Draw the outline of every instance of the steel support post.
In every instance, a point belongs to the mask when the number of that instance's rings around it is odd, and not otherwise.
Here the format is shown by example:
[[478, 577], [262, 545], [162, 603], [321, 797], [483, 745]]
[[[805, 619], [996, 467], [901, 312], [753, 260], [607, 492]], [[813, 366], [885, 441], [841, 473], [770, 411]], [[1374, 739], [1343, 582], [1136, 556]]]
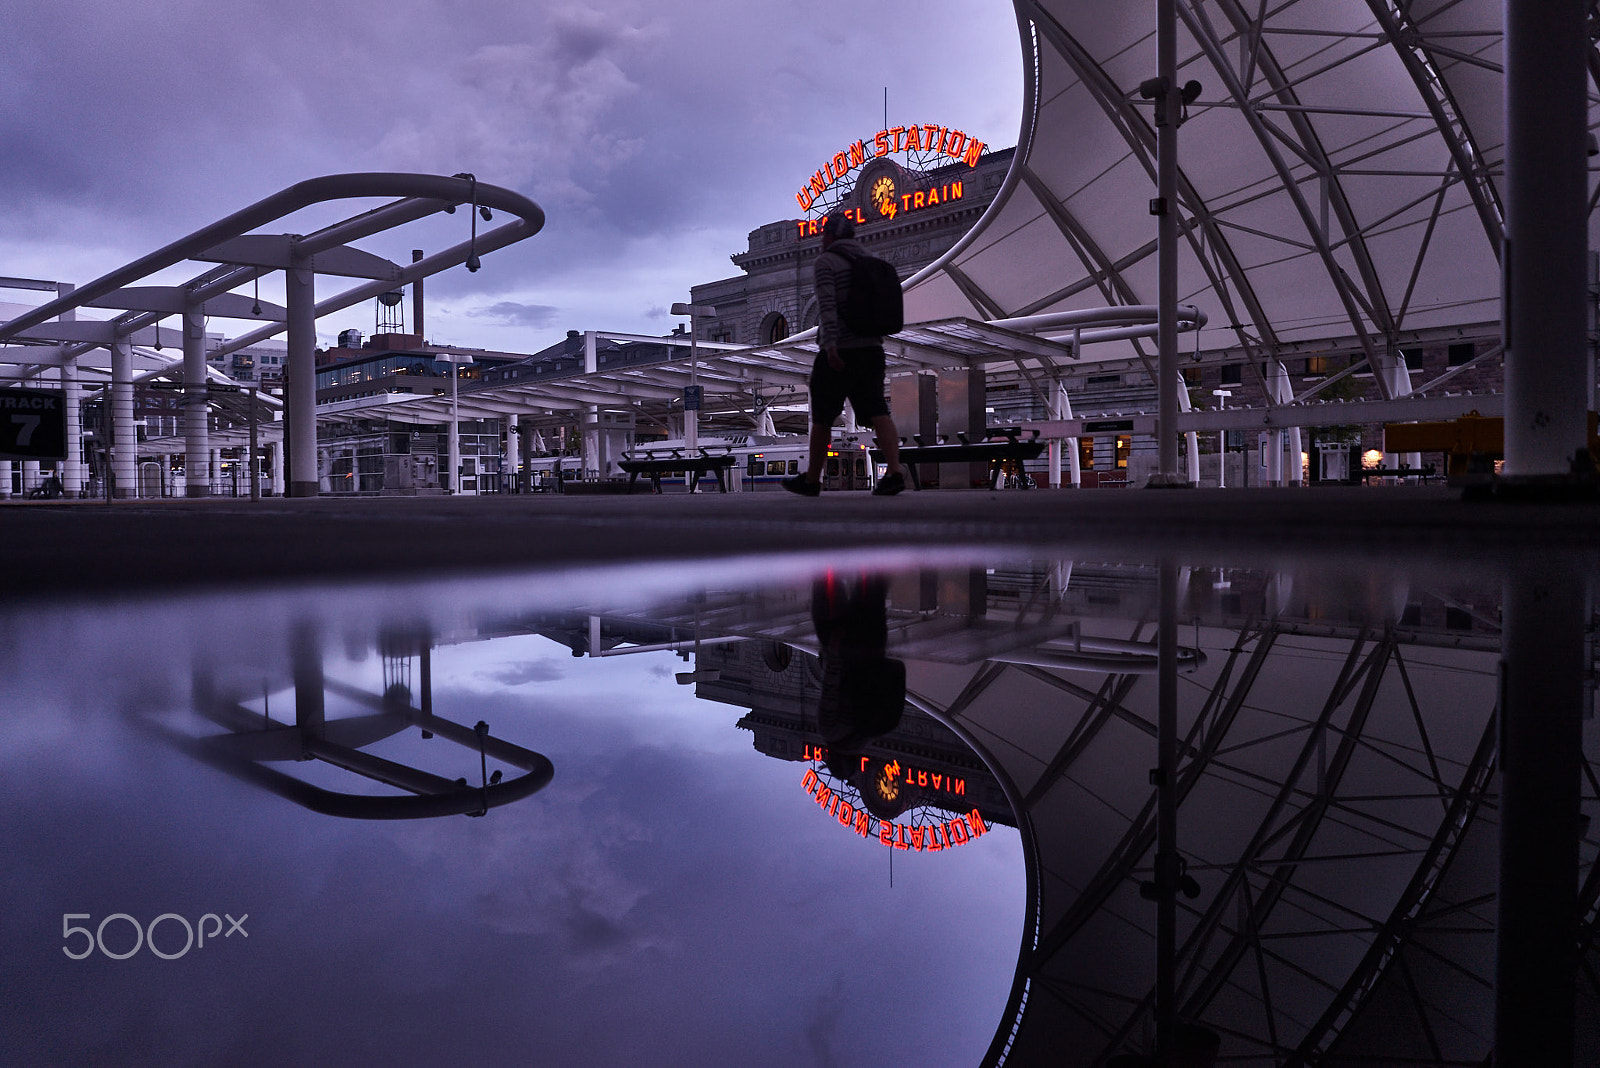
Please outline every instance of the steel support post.
[[[70, 360], [63, 363], [59, 369], [59, 378], [64, 398], [67, 454], [63, 463], [58, 465], [58, 473], [65, 492], [74, 497], [81, 485], [83, 468], [82, 453], [81, 393], [76, 380], [76, 365]], [[69, 296], [76, 288], [72, 283], [56, 283], [57, 298]], [[76, 309], [68, 309], [58, 316], [59, 321], [66, 322], [77, 321]]]
[[507, 428], [506, 443], [502, 458], [502, 493], [516, 492], [519, 484], [519, 476], [521, 468], [520, 429], [518, 418], [509, 414], [505, 419]]
[[1502, 252], [1506, 411], [1504, 475], [1512, 479], [1568, 475], [1575, 454], [1587, 440], [1586, 347], [1587, 142], [1586, 55], [1588, 41], [1585, 0], [1506, 0], [1504, 41], [1506, 129], [1505, 186], [1506, 237]]
[[137, 497], [137, 432], [134, 422], [134, 389], [132, 379], [132, 350], [130, 341], [120, 340], [111, 345], [112, 381], [107, 396], [103, 402], [110, 413], [110, 447], [115, 496], [119, 498]]
[[[1066, 438], [1065, 445], [1068, 450], [1068, 466], [1071, 484], [1076, 488], [1081, 488], [1081, 457], [1080, 438]], [[1057, 391], [1058, 403], [1062, 419], [1073, 418], [1072, 408], [1065, 384], [1060, 382]]]
[[260, 500], [259, 453], [257, 390], [254, 386], [248, 390], [249, 420], [249, 441], [247, 469], [250, 482], [250, 490], [249, 495], [252, 500]]
[[459, 365], [451, 361], [449, 365], [451, 378], [451, 413], [448, 435], [448, 480], [446, 484], [447, 493], [458, 494], [461, 490], [461, 457], [459, 435]]
[[1157, 898], [1155, 1007], [1158, 1057], [1170, 1057], [1173, 1052], [1173, 1034], [1176, 1017], [1176, 902], [1181, 866], [1177, 845], [1177, 631], [1178, 567], [1171, 559], [1163, 559], [1159, 566], [1157, 655], [1158, 693], [1157, 728], [1157, 766], [1153, 777], [1157, 791], [1157, 836], [1154, 877]]
[[315, 406], [316, 377], [315, 358], [315, 275], [309, 264], [302, 261], [285, 270], [288, 372], [285, 394], [287, 425], [288, 495], [294, 497], [313, 497], [319, 494], [316, 415]]
[[59, 367], [59, 377], [64, 397], [67, 458], [61, 466], [61, 480], [65, 493], [70, 497], [76, 497], [83, 484], [84, 465], [82, 451], [81, 388], [77, 378], [75, 361], [66, 361]]
[[293, 626], [290, 637], [292, 669], [295, 693], [295, 715], [297, 728], [319, 739], [323, 736], [325, 724], [325, 685], [322, 654], [318, 631], [312, 623], [301, 621]]
[[[686, 407], [684, 415], [685, 421], [685, 443], [688, 454], [692, 456], [698, 448], [698, 408], [690, 409]], [[696, 317], [690, 314], [690, 390], [698, 392], [697, 357], [697, 326]], [[690, 473], [689, 478], [696, 477]]]
[[1148, 484], [1152, 486], [1188, 486], [1188, 480], [1179, 474], [1176, 426], [1178, 411], [1177, 316], [1178, 254], [1177, 210], [1177, 138], [1181, 99], [1177, 83], [1176, 0], [1159, 0], [1157, 7], [1158, 76], [1164, 88], [1155, 98], [1155, 119], [1157, 130], [1157, 191], [1158, 355], [1158, 418], [1157, 423], [1158, 471]]
[[587, 479], [598, 479], [601, 473], [599, 412], [598, 405], [584, 405], [581, 446], [582, 450], [581, 460], [583, 477]]
[[[1410, 372], [1406, 359], [1401, 353], [1395, 353], [1388, 375], [1390, 396], [1396, 400], [1411, 395], [1413, 388]], [[1420, 453], [1413, 452], [1404, 454], [1384, 453], [1383, 467], [1394, 468], [1404, 466], [1416, 468], [1421, 466]]]
[[205, 355], [204, 315], [201, 307], [186, 307], [182, 317], [186, 496], [192, 498], [207, 497], [210, 491], [208, 475], [210, 457], [209, 440], [209, 405], [207, 367]]
[[1582, 735], [1588, 590], [1582, 565], [1527, 553], [1506, 578], [1502, 630], [1500, 737], [1501, 816], [1496, 978], [1495, 1065], [1573, 1065], [1576, 986], [1578, 979], [1578, 905]]
[[[1051, 488], [1061, 487], [1061, 463], [1063, 450], [1065, 450], [1070, 476], [1070, 484], [1075, 487], [1081, 487], [1081, 460], [1078, 438], [1054, 439], [1050, 444], [1049, 474]], [[1059, 420], [1073, 418], [1070, 400], [1065, 383], [1058, 380], [1051, 385], [1050, 401], [1051, 418]]]
[[[425, 638], [419, 653], [419, 708], [426, 722], [432, 715], [431, 645], [431, 635]], [[421, 736], [425, 739], [431, 739], [433, 734], [425, 730]]]
[[[1047, 448], [1047, 464], [1048, 484], [1049, 488], [1058, 489], [1061, 485], [1061, 467], [1063, 439], [1053, 437], [1049, 442]], [[1053, 394], [1050, 409], [1051, 418], [1057, 420], [1061, 419], [1059, 407]]]
[[[1198, 486], [1200, 481], [1200, 469], [1197, 431], [1186, 431], [1184, 435], [1187, 481], [1190, 486]], [[1185, 387], [1180, 386], [1177, 391], [1178, 406], [1180, 413], [1188, 413], [1193, 407]]]
[[[1288, 430], [1274, 429], [1267, 432], [1270, 456], [1266, 463], [1267, 471], [1266, 480], [1270, 485], [1281, 486], [1300, 483], [1299, 457], [1301, 450], [1300, 427], [1293, 427]], [[1286, 404], [1293, 398], [1287, 371], [1281, 360], [1274, 359], [1269, 362], [1266, 378], [1270, 404]], [[1286, 447], [1292, 455], [1287, 462], [1284, 455]]]
[[284, 492], [284, 456], [287, 442], [281, 438], [271, 445], [271, 489], [274, 496], [282, 496]]

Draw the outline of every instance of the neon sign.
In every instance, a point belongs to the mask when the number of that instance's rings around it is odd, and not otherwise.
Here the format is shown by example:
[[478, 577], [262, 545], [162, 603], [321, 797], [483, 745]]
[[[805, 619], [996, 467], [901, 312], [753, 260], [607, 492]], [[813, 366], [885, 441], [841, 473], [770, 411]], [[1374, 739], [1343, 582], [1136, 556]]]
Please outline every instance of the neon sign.
[[[964, 199], [964, 182], [960, 180], [945, 183], [939, 187], [899, 194], [892, 178], [886, 175], [876, 180], [871, 191], [873, 208], [879, 218], [891, 219], [903, 212], [907, 213], [937, 206], [944, 203]], [[800, 238], [820, 235], [823, 220], [818, 218], [796, 220]], [[860, 207], [837, 212], [851, 219], [859, 226], [870, 220]]]
[[[874, 781], [874, 788], [885, 801], [892, 802], [898, 797], [901, 782], [908, 786], [939, 791], [954, 797], [964, 797], [966, 793], [966, 782], [964, 778], [901, 765], [898, 759], [882, 765]], [[802, 759], [808, 761], [826, 761], [826, 748], [805, 745]], [[865, 771], [869, 758], [861, 757], [861, 768]]]
[[801, 784], [821, 809], [827, 812], [843, 826], [868, 839], [876, 837], [880, 844], [896, 849], [914, 851], [940, 851], [965, 844], [983, 835], [990, 829], [977, 809], [973, 809], [969, 814], [926, 826], [912, 826], [878, 819], [866, 811], [857, 809], [823, 782], [814, 769], [808, 769]]
[[[872, 139], [871, 158], [880, 158], [892, 152], [935, 152], [975, 167], [987, 145], [963, 132], [934, 124], [891, 127], [877, 132]], [[795, 195], [802, 211], [810, 211], [817, 198], [869, 158], [869, 150], [864, 140], [857, 140], [844, 150], [835, 153]], [[878, 203], [876, 190], [872, 190], [874, 203]]]

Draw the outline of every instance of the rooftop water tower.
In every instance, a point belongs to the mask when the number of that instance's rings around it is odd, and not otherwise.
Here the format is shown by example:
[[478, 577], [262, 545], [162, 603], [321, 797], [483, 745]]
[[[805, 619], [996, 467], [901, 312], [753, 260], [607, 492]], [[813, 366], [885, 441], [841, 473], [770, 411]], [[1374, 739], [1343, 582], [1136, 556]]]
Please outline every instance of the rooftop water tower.
[[375, 307], [375, 334], [405, 334], [403, 306], [404, 292], [397, 289], [378, 295]]

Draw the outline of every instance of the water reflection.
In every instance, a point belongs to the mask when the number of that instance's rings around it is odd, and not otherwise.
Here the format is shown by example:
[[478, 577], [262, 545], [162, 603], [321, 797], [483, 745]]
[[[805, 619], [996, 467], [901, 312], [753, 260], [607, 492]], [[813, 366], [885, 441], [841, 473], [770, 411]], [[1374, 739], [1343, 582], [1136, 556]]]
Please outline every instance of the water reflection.
[[[1031, 892], [1013, 996], [985, 1063], [1328, 1063], [1480, 1063], [1495, 1043], [1497, 955], [1507, 989], [1523, 993], [1520, 1016], [1502, 1007], [1498, 1026], [1536, 1032], [1526, 1063], [1560, 1063], [1560, 1002], [1596, 998], [1591, 979], [1578, 988], [1577, 953], [1592, 962], [1598, 879], [1594, 876], [1595, 741], [1574, 728], [1593, 699], [1594, 655], [1586, 560], [1542, 560], [1540, 578], [1455, 567], [1246, 569], [1087, 560], [914, 570], [887, 581], [886, 644], [906, 665], [906, 705], [939, 723], [983, 758], [1022, 831]], [[1533, 730], [1522, 778], [1535, 796], [1520, 831], [1501, 828], [1512, 810], [1496, 740], [1502, 658]], [[769, 593], [715, 603], [716, 631], [805, 645], [800, 605]], [[865, 766], [833, 768], [821, 795], [837, 815], [840, 796], [873, 801]], [[1506, 590], [1522, 591], [1526, 648], [1509, 655], [1502, 608]], [[802, 758], [827, 741], [799, 712], [767, 720], [796, 734]], [[1540, 949], [1496, 950], [1498, 929], [1537, 927]], [[1508, 833], [1531, 857], [1500, 864], [1496, 841]], [[1587, 1014], [1576, 1040], [1581, 1060], [1600, 1047]], [[1553, 775], [1564, 784], [1569, 811], [1540, 783]], [[1576, 819], [1581, 751], [1584, 820]]]
[[[209, 672], [197, 667], [191, 686], [193, 710], [225, 733], [191, 736], [148, 716], [140, 719], [145, 729], [204, 763], [318, 813], [358, 819], [415, 819], [460, 814], [483, 817], [493, 807], [528, 797], [550, 783], [554, 768], [547, 757], [492, 735], [485, 720], [469, 728], [432, 713], [431, 639], [428, 635], [391, 630], [381, 636], [384, 687], [378, 694], [325, 676], [323, 650], [315, 626], [301, 620], [291, 628], [292, 688], [287, 691], [293, 710], [293, 723], [280, 723], [271, 716], [271, 688], [261, 687], [261, 712], [245, 707], [244, 695], [221, 687]], [[439, 737], [478, 753], [480, 778], [474, 786], [465, 776], [452, 780], [418, 767], [372, 754], [366, 749], [413, 727], [424, 740]], [[368, 781], [407, 792], [403, 794], [373, 795], [326, 789], [266, 765], [270, 763], [315, 760]], [[326, 714], [326, 694], [331, 690], [371, 711], [330, 720]], [[504, 769], [487, 770], [489, 759], [523, 770], [523, 774], [503, 781]], [[410, 684], [412, 660], [419, 662], [420, 703], [414, 700]]]
[[[841, 776], [865, 767], [864, 750], [868, 743], [898, 727], [905, 705], [905, 663], [888, 657], [887, 580], [880, 574], [843, 575], [830, 571], [813, 581], [812, 616], [819, 650], [821, 682], [817, 721], [830, 770]], [[851, 768], [859, 756], [860, 768]]]
[[[1595, 1040], [1596, 739], [1577, 717], [1592, 702], [1595, 657], [1587, 561], [1541, 560], [1536, 571], [1230, 566], [1102, 558], [1011, 560], [948, 553], [935, 567], [764, 561], [749, 568], [597, 573], [560, 585], [538, 575], [484, 584], [12, 615], [4, 761], [11, 884], [1, 951], [28, 971], [17, 1010], [35, 1024], [0, 1050], [8, 1064], [75, 1057], [155, 1063], [387, 1060], [415, 1064], [467, 1054], [558, 1062], [1052, 1064], [1482, 1063], [1495, 1042], [1497, 929], [1542, 947], [1498, 959], [1540, 1003], [1500, 1008], [1500, 1027], [1549, 1028], [1549, 1015], [1580, 1006], [1579, 1060]], [[251, 958], [225, 941], [187, 959], [67, 960], [56, 953], [59, 915], [197, 916], [233, 905], [252, 914]], [[860, 961], [898, 961], [895, 1012], [870, 1011], [859, 994]], [[1502, 659], [1508, 706], [1540, 709], [1505, 759], [1499, 744]], [[1516, 808], [1530, 770], [1583, 791]], [[360, 825], [321, 816], [480, 815], [491, 819]], [[1506, 869], [1499, 841], [1515, 819], [1525, 857]], [[331, 1007], [284, 1025], [310, 985]], [[85, 1033], [92, 1004], [114, 1005], [110, 1023]]]

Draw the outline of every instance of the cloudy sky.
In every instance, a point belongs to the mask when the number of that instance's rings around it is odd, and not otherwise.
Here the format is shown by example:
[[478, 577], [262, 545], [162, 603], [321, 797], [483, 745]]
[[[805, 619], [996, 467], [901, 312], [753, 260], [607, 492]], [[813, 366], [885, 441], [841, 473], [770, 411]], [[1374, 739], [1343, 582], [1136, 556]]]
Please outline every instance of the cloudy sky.
[[[1025, 916], [1020, 837], [1005, 825], [955, 851], [896, 854], [844, 830], [805, 794], [802, 764], [756, 753], [737, 706], [702, 700], [672, 678], [685, 665], [669, 652], [588, 660], [533, 634], [479, 640], [472, 621], [572, 605], [570, 593], [635, 602], [647, 591], [709, 579], [677, 565], [672, 578], [655, 569], [397, 587], [209, 596], [170, 602], [0, 612], [0, 668], [9, 680], [0, 717], [0, 961], [0, 991], [15, 1025], [0, 1030], [0, 1061], [9, 1064], [595, 1064], [827, 1066], [865, 1064], [976, 1064], [993, 1036], [1009, 991]], [[196, 735], [216, 732], [187, 715], [191, 668], [208, 665], [217, 690], [241, 695], [254, 711], [269, 677], [273, 717], [290, 716], [288, 630], [315, 620], [327, 676], [379, 693], [384, 679], [373, 641], [383, 627], [424, 621], [442, 639], [432, 658], [435, 713], [547, 754], [557, 769], [548, 788], [480, 818], [364, 822], [317, 815], [204, 766], [136, 725], [155, 722]], [[167, 912], [196, 924], [205, 913], [247, 918], [244, 932], [186, 952], [181, 921], [159, 926], [163, 959], [139, 948], [125, 960], [68, 958], [63, 924], [95, 927], [119, 912], [146, 924]], [[409, 732], [368, 750], [451, 777], [480, 775], [474, 753]], [[290, 772], [334, 790], [360, 790], [354, 777], [322, 765], [292, 764]], [[102, 934], [113, 955], [134, 946], [129, 920], [115, 919]], [[334, 693], [330, 717], [359, 711]]]
[[[673, 326], [664, 309], [694, 284], [728, 276], [750, 229], [797, 214], [793, 193], [827, 155], [880, 127], [886, 86], [891, 124], [935, 122], [963, 129], [998, 148], [1016, 143], [1022, 76], [1014, 14], [1003, 0], [931, 0], [915, 5], [820, 0], [804, 5], [698, 0], [670, 5], [621, 0], [542, 4], [419, 0], [330, 4], [308, 0], [151, 0], [138, 4], [65, 0], [47, 5], [10, 5], [0, 24], [0, 274], [81, 283], [305, 177], [351, 171], [469, 172], [534, 198], [549, 215], [543, 234], [488, 258], [477, 276], [458, 268], [430, 282], [428, 334], [441, 342], [528, 351], [553, 341], [569, 328], [664, 332]], [[411, 246], [435, 249], [463, 239], [461, 213], [416, 225], [366, 248], [405, 259]], [[346, 325], [371, 330], [371, 310], [353, 308], [318, 324], [327, 337]], [[329, 219], [320, 216], [284, 227], [302, 233]]]

